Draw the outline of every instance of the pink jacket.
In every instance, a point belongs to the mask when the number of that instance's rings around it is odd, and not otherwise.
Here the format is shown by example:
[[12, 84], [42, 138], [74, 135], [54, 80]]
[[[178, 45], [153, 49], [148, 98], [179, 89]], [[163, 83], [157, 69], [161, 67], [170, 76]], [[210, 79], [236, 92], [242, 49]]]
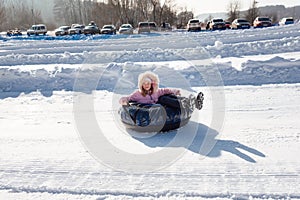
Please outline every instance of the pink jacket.
[[122, 97], [120, 100], [120, 102], [126, 100], [127, 102], [131, 101], [135, 101], [139, 103], [153, 104], [157, 102], [159, 97], [166, 94], [175, 94], [179, 91], [177, 89], [173, 89], [163, 88], [164, 89], [159, 89], [151, 95], [149, 95], [143, 96], [139, 90], [138, 90], [134, 92], [130, 95], [126, 97]]
[[[159, 97], [166, 94], [178, 94], [181, 92], [177, 89], [173, 89], [165, 88], [161, 89], [158, 87], [159, 83], [159, 79], [158, 77], [155, 73], [148, 71], [139, 75], [138, 80], [138, 86], [139, 90], [136, 91], [129, 95], [130, 96], [122, 97], [119, 101], [121, 105], [123, 101], [124, 102], [135, 101], [139, 103], [146, 103], [153, 104], [157, 102]], [[141, 93], [142, 89], [143, 80], [147, 79], [146, 78], [151, 80], [153, 85], [153, 93], [150, 95], [143, 96]]]

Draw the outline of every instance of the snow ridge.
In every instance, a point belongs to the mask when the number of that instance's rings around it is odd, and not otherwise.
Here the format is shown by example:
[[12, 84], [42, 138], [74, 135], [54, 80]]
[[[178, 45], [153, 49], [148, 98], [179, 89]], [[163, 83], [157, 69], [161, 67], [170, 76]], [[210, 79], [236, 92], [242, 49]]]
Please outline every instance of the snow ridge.
[[[138, 71], [142, 72], [145, 68], [139, 64], [130, 63], [120, 64], [111, 64], [109, 71], [103, 67], [91, 67], [88, 69], [81, 70], [80, 68], [74, 68], [54, 67], [54, 69], [34, 69], [27, 71], [22, 70], [23, 68], [12, 69], [8, 68], [0, 68], [0, 89], [2, 96], [9, 93], [28, 93], [36, 91], [42, 92], [45, 96], [49, 96], [54, 91], [59, 91], [63, 90], [68, 91], [73, 91], [74, 84], [76, 80], [84, 83], [86, 88], [91, 88], [91, 90], [104, 90], [113, 91], [118, 80], [123, 76], [125, 68], [128, 68], [128, 64], [135, 68], [140, 68]], [[262, 62], [256, 61], [249, 61], [243, 64], [243, 69], [239, 70], [232, 68], [230, 63], [216, 65], [218, 68], [225, 86], [232, 85], [255, 85], [270, 84], [293, 83], [298, 83], [300, 80], [300, 60], [293, 61], [277, 57], [270, 60]], [[204, 71], [197, 74], [194, 67], [189, 67], [183, 70], [176, 70], [187, 80], [188, 80], [191, 86], [206, 86], [201, 76], [201, 73], [208, 73], [205, 68], [199, 68]], [[131, 84], [136, 86], [136, 77], [133, 77]], [[97, 85], [93, 85], [98, 82], [99, 77], [101, 77], [101, 81]]]
[[185, 198], [210, 199], [218, 198], [225, 199], [250, 199], [254, 198], [263, 199], [300, 199], [300, 194], [251, 194], [251, 192], [243, 194], [241, 193], [221, 193], [203, 194], [195, 192], [180, 192], [165, 190], [167, 191], [153, 192], [126, 191], [110, 190], [95, 190], [97, 189], [92, 190], [76, 188], [72, 189], [62, 188], [35, 187], [16, 187], [8, 185], [6, 186], [0, 185], [0, 190], [8, 190], [15, 193], [19, 193], [23, 192], [30, 193], [42, 193], [59, 194], [80, 195], [84, 195], [97, 196], [98, 198], [103, 197], [107, 198], [111, 196], [115, 197], [130, 198], [160, 199], [161, 198], [176, 199], [180, 198], [181, 199]]

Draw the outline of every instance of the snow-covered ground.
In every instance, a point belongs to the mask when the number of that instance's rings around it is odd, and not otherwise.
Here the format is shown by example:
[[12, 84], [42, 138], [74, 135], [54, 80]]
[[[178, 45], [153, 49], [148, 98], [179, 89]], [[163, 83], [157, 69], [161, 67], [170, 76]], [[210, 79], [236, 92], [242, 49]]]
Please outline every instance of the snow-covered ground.
[[[183, 199], [300, 199], [300, 163], [299, 159], [300, 131], [300, 23], [290, 26], [261, 29], [237, 30], [191, 33], [184, 32], [154, 33], [147, 35], [132, 35], [55, 37], [49, 36], [29, 37], [25, 36], [16, 38], [0, 36], [0, 199]], [[138, 74], [149, 69], [159, 74], [161, 81], [161, 87], [180, 87], [185, 94], [203, 91], [205, 95], [204, 108], [200, 111], [195, 111], [189, 123], [178, 130], [162, 134], [133, 132], [125, 129], [119, 119], [118, 112], [118, 98], [136, 89]]]

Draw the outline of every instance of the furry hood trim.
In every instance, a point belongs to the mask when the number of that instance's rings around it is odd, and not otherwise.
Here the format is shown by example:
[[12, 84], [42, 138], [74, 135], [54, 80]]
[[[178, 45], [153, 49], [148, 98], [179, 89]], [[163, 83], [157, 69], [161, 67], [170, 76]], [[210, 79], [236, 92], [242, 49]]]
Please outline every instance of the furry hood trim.
[[139, 75], [138, 80], [138, 87], [141, 92], [142, 90], [142, 86], [144, 82], [149, 80], [150, 79], [152, 83], [153, 91], [153, 92], [157, 92], [158, 90], [159, 84], [159, 80], [158, 75], [150, 71], [147, 71]]

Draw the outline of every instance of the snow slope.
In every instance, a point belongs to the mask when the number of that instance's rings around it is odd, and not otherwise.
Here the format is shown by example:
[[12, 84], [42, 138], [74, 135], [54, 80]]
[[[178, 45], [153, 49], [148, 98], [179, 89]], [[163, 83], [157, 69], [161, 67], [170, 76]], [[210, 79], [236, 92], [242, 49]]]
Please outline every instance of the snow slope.
[[[298, 158], [300, 138], [299, 124], [300, 112], [300, 23], [291, 26], [235, 31], [235, 30], [193, 33], [178, 32], [125, 36], [121, 35], [107, 36], [53, 37], [49, 36], [8, 38], [4, 36], [0, 37], [0, 161], [0, 199], [300, 199], [300, 162]], [[163, 134], [150, 133], [142, 134], [125, 130], [118, 118], [118, 98], [135, 89], [138, 73], [151, 69], [160, 75], [162, 87], [180, 87], [185, 94], [202, 90], [205, 95], [205, 105], [202, 111], [195, 112], [190, 122], [179, 130]]]

